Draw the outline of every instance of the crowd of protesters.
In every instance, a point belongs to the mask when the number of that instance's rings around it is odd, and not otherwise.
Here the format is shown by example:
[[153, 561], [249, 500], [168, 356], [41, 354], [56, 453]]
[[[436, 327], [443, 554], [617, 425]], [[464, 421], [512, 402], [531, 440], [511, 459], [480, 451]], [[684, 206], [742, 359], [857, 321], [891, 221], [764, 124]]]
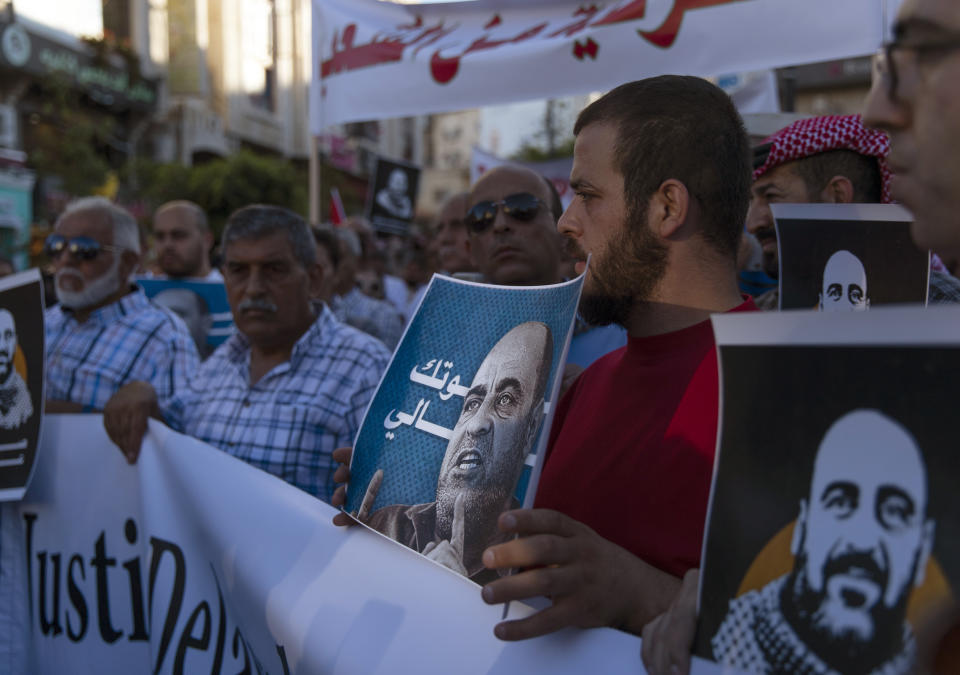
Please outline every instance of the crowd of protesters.
[[[719, 388], [710, 313], [777, 309], [776, 290], [751, 298], [737, 286], [737, 255], [747, 234], [759, 240], [766, 273], [778, 276], [778, 248], [769, 206], [773, 202], [902, 202], [913, 211], [916, 243], [954, 261], [960, 248], [960, 40], [960, 7], [948, 0], [905, 2], [892, 46], [881, 55], [865, 114], [802, 119], [751, 149], [741, 119], [726, 94], [703, 79], [667, 75], [622, 85], [586, 107], [577, 119], [571, 184], [575, 197], [565, 211], [551, 183], [527, 168], [499, 167], [444, 203], [432, 225], [406, 237], [380, 235], [359, 217], [339, 227], [309, 223], [282, 205], [249, 205], [230, 215], [215, 253], [220, 267], [209, 264], [215, 244], [202, 209], [186, 201], [163, 205], [154, 213], [150, 256], [131, 215], [103, 198], [80, 198], [61, 214], [47, 243], [59, 302], [46, 315], [48, 411], [103, 412], [108, 433], [130, 462], [135, 462], [150, 416], [338, 505], [343, 503], [349, 448], [378, 382], [432, 272], [506, 285], [552, 285], [580, 271], [592, 256], [535, 508], [506, 512], [498, 523], [503, 533], [523, 535], [485, 550], [482, 560], [489, 570], [524, 570], [485, 584], [481, 595], [488, 604], [548, 595], [553, 605], [526, 618], [499, 624], [494, 631], [504, 640], [524, 639], [570, 626], [612, 626], [644, 635], [644, 662], [652, 672], [685, 672], [693, 639], [695, 594], [716, 440]], [[130, 279], [144, 273], [224, 282], [233, 317], [235, 333], [203, 362], [181, 318], [150, 301]], [[930, 302], [960, 301], [960, 282], [935, 258], [930, 287]]]

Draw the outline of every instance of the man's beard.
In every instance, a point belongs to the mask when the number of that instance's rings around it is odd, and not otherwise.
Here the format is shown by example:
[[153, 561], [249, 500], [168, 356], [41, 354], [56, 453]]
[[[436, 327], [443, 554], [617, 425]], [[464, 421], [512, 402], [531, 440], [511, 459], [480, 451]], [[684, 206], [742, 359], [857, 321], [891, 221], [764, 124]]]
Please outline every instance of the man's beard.
[[[482, 483], [471, 485], [458, 483], [450, 486], [442, 477], [437, 487], [436, 534], [439, 539], [451, 539], [455, 501], [460, 494], [465, 494], [464, 514], [466, 532], [478, 532], [487, 529], [490, 525], [489, 521], [495, 523], [501, 511], [508, 506], [523, 467], [522, 459], [508, 466], [505, 461], [493, 469], [493, 473], [485, 473]], [[493, 461], [492, 447], [479, 447], [477, 449], [484, 461]], [[479, 443], [483, 443], [491, 437], [488, 433]], [[458, 446], [457, 453], [461, 451]]]
[[[579, 307], [580, 316], [590, 325], [607, 325], [613, 323], [625, 326], [632, 310], [639, 304], [649, 301], [655, 288], [663, 277], [667, 266], [667, 249], [648, 228], [645, 218], [630, 214], [620, 231], [608, 244], [603, 254], [594, 256], [591, 261], [588, 277], [583, 289]], [[579, 259], [585, 258], [574, 240], [567, 239], [565, 245], [568, 254]], [[634, 210], [639, 214], [646, 214], [646, 208]]]
[[185, 258], [182, 257], [174, 251], [160, 253], [158, 262], [163, 272], [172, 278], [191, 277], [196, 277], [200, 272], [202, 264], [204, 252], [201, 250], [195, 252], [192, 256]]
[[[823, 590], [818, 592], [811, 588], [805, 573], [807, 558], [805, 554], [799, 554], [795, 566], [783, 588], [780, 602], [782, 614], [805, 645], [833, 669], [849, 675], [869, 673], [901, 651], [903, 647], [903, 625], [910, 588], [909, 583], [891, 608], [885, 605], [883, 597], [888, 577], [876, 565], [869, 553], [852, 553], [838, 556], [825, 564], [823, 574]], [[871, 609], [863, 609], [871, 626], [864, 632], [851, 625], [837, 626], [831, 619], [827, 585], [834, 574], [847, 570], [854, 565], [874, 578], [880, 588], [879, 596]]]
[[61, 277], [74, 276], [83, 280], [82, 276], [77, 270], [70, 268], [64, 268], [58, 271], [55, 276], [55, 282], [57, 297], [63, 306], [72, 309], [82, 309], [99, 304], [120, 288], [122, 283], [117, 274], [120, 262], [119, 256], [115, 255], [111, 267], [98, 278], [85, 282], [83, 289], [79, 291], [71, 291], [63, 289], [60, 284]]

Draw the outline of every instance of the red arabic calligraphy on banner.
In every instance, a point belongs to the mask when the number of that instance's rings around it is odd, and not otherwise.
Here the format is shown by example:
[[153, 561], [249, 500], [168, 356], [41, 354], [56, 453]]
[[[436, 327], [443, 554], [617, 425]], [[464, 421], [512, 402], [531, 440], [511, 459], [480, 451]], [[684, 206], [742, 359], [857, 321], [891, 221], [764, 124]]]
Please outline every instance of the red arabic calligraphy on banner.
[[[446, 18], [428, 24], [419, 14], [411, 24], [397, 26], [395, 32], [389, 34], [377, 33], [365, 44], [356, 44], [357, 24], [349, 23], [333, 32], [330, 56], [320, 62], [321, 80], [343, 72], [401, 61], [406, 54], [415, 56], [424, 49], [436, 46], [429, 60], [430, 75], [437, 84], [447, 84], [457, 76], [462, 59], [471, 54], [517, 44], [534, 39], [570, 39], [587, 30], [641, 20], [646, 17], [647, 0], [631, 0], [607, 9], [597, 3], [580, 5], [564, 24], [550, 30], [549, 21], [540, 22], [521, 30], [510, 29], [499, 13], [495, 13], [483, 26], [484, 35], [457, 39], [459, 46], [436, 44], [461, 27], [458, 23], [448, 23]], [[678, 36], [685, 13], [691, 10], [743, 1], [739, 0], [674, 0], [672, 7], [660, 25], [651, 30], [636, 30], [639, 36], [651, 44], [664, 49], [670, 48]], [[593, 36], [574, 39], [570, 54], [577, 59], [596, 58], [600, 46]], [[494, 36], [508, 30], [510, 35]]]

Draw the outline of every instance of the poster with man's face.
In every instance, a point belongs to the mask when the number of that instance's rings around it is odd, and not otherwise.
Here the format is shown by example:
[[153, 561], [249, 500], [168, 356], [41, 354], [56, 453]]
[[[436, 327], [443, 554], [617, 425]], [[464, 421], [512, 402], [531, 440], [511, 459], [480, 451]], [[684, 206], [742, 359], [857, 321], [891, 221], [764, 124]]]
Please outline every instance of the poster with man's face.
[[378, 157], [367, 200], [367, 216], [375, 229], [380, 232], [402, 235], [406, 234], [414, 217], [419, 184], [420, 168], [409, 164]]
[[367, 526], [479, 584], [491, 580], [479, 557], [484, 549], [503, 538], [495, 525], [500, 513], [531, 501], [567, 346], [571, 332], [583, 277], [557, 286], [511, 287], [484, 285], [435, 275], [368, 409], [354, 448], [346, 509]]
[[702, 565], [696, 654], [726, 666], [757, 673], [909, 673], [916, 662], [917, 631], [941, 602], [956, 604], [960, 578], [960, 504], [952, 374], [960, 364], [960, 313], [955, 309], [885, 309], [863, 315], [818, 313], [758, 314], [736, 321], [714, 317], [722, 381], [721, 426]]
[[15, 501], [21, 499], [26, 491], [35, 463], [43, 412], [44, 362], [44, 336], [42, 280], [38, 270], [33, 269], [0, 279], [0, 501]]
[[903, 304], [926, 304], [929, 272], [929, 253], [918, 249], [910, 237], [911, 215], [900, 206], [885, 204], [773, 204], [772, 209], [776, 224], [780, 265], [780, 309], [817, 309], [824, 312], [861, 312], [880, 305]]
[[161, 279], [145, 278], [138, 278], [136, 283], [143, 288], [146, 295], [156, 303], [169, 309], [183, 319], [192, 336], [201, 358], [206, 358], [235, 331], [233, 320], [224, 284], [218, 281]]

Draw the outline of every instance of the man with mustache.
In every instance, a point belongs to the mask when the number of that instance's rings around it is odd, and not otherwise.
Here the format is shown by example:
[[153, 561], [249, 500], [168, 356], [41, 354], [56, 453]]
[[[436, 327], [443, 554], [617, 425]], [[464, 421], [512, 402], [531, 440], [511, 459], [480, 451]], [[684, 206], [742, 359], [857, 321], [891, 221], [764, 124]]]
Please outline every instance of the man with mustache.
[[809, 496], [802, 500], [790, 547], [795, 559], [792, 572], [730, 601], [729, 612], [711, 642], [717, 662], [752, 672], [804, 674], [835, 672], [850, 674], [882, 673], [889, 675], [911, 673], [916, 658], [913, 632], [905, 620], [909, 591], [922, 583], [934, 540], [934, 521], [927, 517], [927, 481], [923, 457], [913, 437], [904, 427], [880, 411], [861, 409], [848, 413], [834, 423], [825, 434], [815, 458]]
[[[754, 166], [751, 204], [746, 219], [746, 230], [758, 238], [764, 252], [764, 271], [773, 278], [779, 278], [779, 250], [770, 203], [890, 203], [892, 174], [887, 159], [890, 148], [889, 140], [883, 132], [864, 127], [859, 115], [817, 117], [796, 121], [771, 136], [753, 151]], [[935, 257], [931, 269], [928, 302], [935, 304], [960, 302], [960, 282], [944, 269], [939, 259]], [[775, 288], [756, 297], [756, 305], [763, 310], [778, 310], [779, 289]]]
[[13, 429], [23, 425], [33, 413], [33, 409], [30, 393], [24, 381], [14, 367], [14, 359], [17, 348], [17, 337], [14, 317], [7, 309], [0, 309], [0, 428]]
[[[517, 507], [514, 491], [543, 419], [544, 395], [552, 362], [553, 342], [550, 330], [544, 323], [528, 322], [514, 327], [498, 341], [483, 360], [464, 399], [463, 408], [448, 444], [439, 474], [435, 502], [410, 506], [392, 505], [373, 511], [368, 520], [363, 512], [356, 516], [371, 527], [480, 584], [500, 577], [497, 573], [484, 567], [480, 554], [489, 546], [507, 539], [496, 527], [500, 512]], [[372, 480], [364, 499], [365, 504], [372, 505], [384, 477], [379, 470]]]
[[223, 276], [237, 331], [201, 365], [194, 378], [173, 400], [159, 406], [154, 388], [144, 382], [135, 382], [121, 390], [106, 407], [104, 421], [108, 434], [132, 463], [136, 460], [149, 415], [161, 418], [172, 428], [197, 438], [270, 473], [322, 499], [329, 500], [333, 487], [330, 455], [333, 449], [353, 441], [368, 403], [390, 358], [379, 340], [338, 322], [326, 307], [311, 302], [322, 282], [322, 270], [316, 263], [316, 244], [305, 221], [290, 210], [275, 206], [251, 205], [231, 213], [223, 234]]
[[87, 197], [69, 204], [57, 221], [44, 249], [55, 267], [55, 284], [59, 303], [45, 312], [46, 366], [46, 409], [50, 412], [101, 411], [112, 395], [124, 384], [136, 380], [149, 381], [161, 404], [166, 404], [196, 370], [199, 363], [196, 347], [186, 327], [178, 317], [150, 301], [130, 279], [140, 259], [140, 241], [138, 225], [130, 213], [102, 197]]

